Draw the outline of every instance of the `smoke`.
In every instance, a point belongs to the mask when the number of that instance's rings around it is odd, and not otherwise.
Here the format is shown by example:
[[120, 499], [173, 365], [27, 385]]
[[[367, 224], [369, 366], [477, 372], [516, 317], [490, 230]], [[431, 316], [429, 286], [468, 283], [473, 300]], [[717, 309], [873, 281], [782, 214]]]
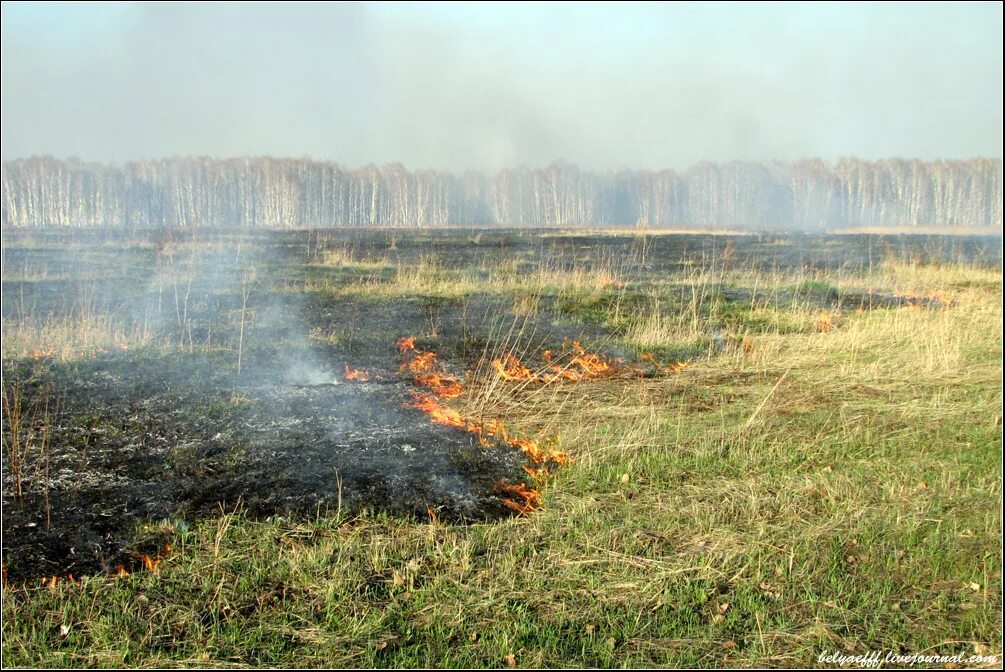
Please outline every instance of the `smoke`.
[[949, 5], [612, 5], [558, 6], [362, 4], [3, 5], [2, 132], [4, 159], [46, 154], [118, 162], [178, 155], [306, 155], [351, 166], [401, 162], [409, 168], [492, 171], [521, 165], [542, 166], [560, 158], [592, 169], [683, 169], [702, 160], [794, 160], [810, 156], [954, 158], [1002, 155], [1002, 10], [1000, 4]]
[[155, 250], [146, 290], [132, 307], [132, 317], [154, 340], [183, 350], [212, 349], [216, 345], [235, 353], [233, 365], [235, 375], [245, 381], [261, 375], [268, 384], [317, 385], [338, 383], [335, 366], [322, 362], [309, 341], [310, 327], [306, 318], [308, 309], [304, 292], [276, 292], [277, 276], [282, 274], [289, 252], [258, 237], [246, 234], [204, 239], [194, 236], [165, 237]]

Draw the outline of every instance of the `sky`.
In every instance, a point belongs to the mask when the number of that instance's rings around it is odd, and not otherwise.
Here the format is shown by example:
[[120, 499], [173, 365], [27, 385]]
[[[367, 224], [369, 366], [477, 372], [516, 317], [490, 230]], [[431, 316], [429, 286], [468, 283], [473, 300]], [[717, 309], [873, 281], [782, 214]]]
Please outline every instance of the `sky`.
[[597, 170], [686, 168], [701, 161], [785, 161], [813, 157], [956, 159], [1002, 156], [1002, 4], [601, 3], [387, 3], [375, 4], [2, 3], [0, 150], [4, 160], [42, 155], [115, 163], [183, 155], [309, 157], [350, 167], [398, 162], [408, 168], [491, 171], [563, 160]]

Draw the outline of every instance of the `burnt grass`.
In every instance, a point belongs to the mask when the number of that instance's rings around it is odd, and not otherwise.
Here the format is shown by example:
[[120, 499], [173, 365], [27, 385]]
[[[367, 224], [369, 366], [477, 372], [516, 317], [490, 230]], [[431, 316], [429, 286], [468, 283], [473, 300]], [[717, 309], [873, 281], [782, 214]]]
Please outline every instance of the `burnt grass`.
[[236, 386], [230, 363], [211, 356], [147, 356], [141, 353], [116, 355], [79, 363], [33, 362], [5, 367], [5, 377], [19, 377], [51, 398], [49, 426], [48, 489], [31, 488], [21, 501], [5, 486], [4, 515], [4, 554], [10, 580], [114, 570], [119, 563], [135, 569], [141, 553], [153, 552], [165, 542], [159, 535], [133, 536], [139, 521], [166, 521], [173, 527], [195, 518], [240, 509], [252, 517], [276, 515], [311, 516], [372, 507], [405, 516], [427, 517], [430, 506], [442, 520], [476, 520], [508, 515], [494, 489], [499, 480], [523, 481], [523, 455], [505, 446], [483, 447], [467, 432], [430, 423], [423, 412], [407, 407], [409, 386], [406, 382], [336, 383], [283, 379], [283, 371], [259, 369], [244, 373]]
[[[545, 294], [528, 342], [540, 350], [575, 338], [602, 348], [623, 326], [609, 319], [611, 301], [638, 312], [647, 309], [646, 299], [630, 287], [714, 257], [758, 269], [868, 267], [890, 252], [931, 261], [999, 262], [994, 241], [910, 237], [656, 236], [543, 235], [535, 231], [315, 232], [232, 234], [208, 231], [185, 234], [58, 231], [4, 234], [3, 320], [105, 317], [141, 328], [151, 336], [144, 347], [98, 349], [70, 359], [41, 354], [3, 360], [4, 399], [17, 395], [28, 425], [46, 437], [46, 451], [30, 457], [19, 478], [10, 462], [11, 413], [4, 407], [3, 504], [3, 560], [9, 581], [113, 571], [120, 564], [135, 570], [143, 553], [154, 554], [179, 526], [237, 508], [252, 517], [285, 516], [304, 518], [372, 509], [425, 520], [484, 521], [512, 515], [497, 490], [499, 482], [525, 482], [524, 455], [505, 445], [485, 447], [466, 431], [437, 425], [409, 405], [413, 384], [397, 372], [396, 338], [413, 334], [459, 378], [485, 354], [501, 318], [515, 320], [512, 298], [479, 293], [462, 296], [364, 296], [338, 290], [364, 276], [377, 285], [391, 281], [395, 269], [432, 258], [448, 272], [515, 260], [518, 274], [546, 260], [559, 270], [627, 260], [629, 290], [581, 297]], [[794, 287], [789, 298], [844, 309], [895, 307], [911, 298], [841, 293], [836, 287]], [[389, 264], [369, 269], [318, 267], [318, 254], [338, 247], [360, 258], [379, 254]], [[744, 289], [724, 288], [714, 296], [726, 318], [739, 318], [753, 296]], [[343, 381], [342, 365], [382, 372], [379, 380], [361, 383]]]

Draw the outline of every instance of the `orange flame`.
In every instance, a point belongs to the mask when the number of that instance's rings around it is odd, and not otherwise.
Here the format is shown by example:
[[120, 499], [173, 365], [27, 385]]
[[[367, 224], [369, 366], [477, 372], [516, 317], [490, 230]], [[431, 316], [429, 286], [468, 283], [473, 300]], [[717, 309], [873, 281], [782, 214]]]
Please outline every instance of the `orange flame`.
[[507, 354], [501, 359], [493, 360], [491, 364], [499, 376], [505, 380], [523, 380], [535, 377], [535, 373], [519, 362], [518, 358], [511, 354]]
[[367, 371], [362, 369], [351, 369], [348, 364], [345, 362], [343, 368], [344, 378], [348, 381], [366, 382], [371, 380], [372, 378], [371, 374]]
[[432, 421], [437, 424], [473, 431], [458, 411], [441, 406], [435, 396], [425, 393], [415, 392], [411, 392], [414, 401], [413, 406], [423, 411], [429, 415]]
[[[57, 575], [49, 576], [44, 576], [36, 580], [41, 587], [50, 590], [56, 590], [61, 583], [69, 583], [71, 586], [78, 587], [82, 584], [72, 573], [62, 577]], [[7, 586], [6, 569], [4, 567], [3, 583], [5, 588]]]
[[[558, 450], [554, 440], [541, 443], [532, 439], [511, 436], [502, 422], [498, 420], [476, 422], [468, 420], [457, 410], [442, 405], [439, 400], [460, 397], [466, 388], [460, 381], [443, 373], [438, 366], [435, 353], [416, 349], [413, 337], [402, 337], [395, 344], [404, 357], [398, 371], [413, 373], [413, 384], [426, 388], [429, 392], [411, 391], [412, 406], [426, 413], [433, 423], [460, 429], [472, 434], [482, 446], [487, 447], [500, 443], [520, 450], [535, 467], [525, 467], [525, 471], [539, 484], [544, 484], [549, 474], [550, 467], [568, 464], [569, 458], [567, 454]], [[518, 514], [523, 515], [540, 507], [541, 493], [523, 483], [513, 485], [502, 482], [497, 488], [497, 492], [505, 496], [503, 503]], [[510, 354], [494, 366], [501, 375], [516, 379], [534, 374]], [[581, 370], [601, 369], [610, 365], [600, 358], [593, 360], [575, 343], [577, 357], [582, 357]], [[435, 512], [430, 512], [430, 518], [435, 521]]]
[[416, 350], [405, 351], [406, 354], [399, 368], [399, 372], [406, 372], [419, 373], [431, 371], [436, 367], [436, 357], [435, 353]]
[[[568, 361], [564, 364], [556, 362], [551, 351], [547, 350], [541, 354], [546, 366], [541, 370], [536, 372], [526, 366], [514, 355], [508, 354], [491, 362], [492, 367], [500, 378], [510, 381], [527, 381], [546, 384], [561, 381], [578, 381], [609, 376], [627, 369], [641, 373], [639, 369], [628, 369], [619, 358], [610, 359], [600, 354], [588, 353], [578, 341], [572, 341]], [[658, 365], [651, 354], [643, 354], [641, 358], [651, 363], [658, 369], [666, 373], [678, 372], [686, 366], [686, 362], [680, 362], [664, 367]]]
[[525, 515], [539, 508], [542, 500], [542, 494], [537, 490], [529, 487], [523, 483], [511, 484], [501, 481], [496, 486], [495, 491], [502, 495], [508, 495], [503, 500], [503, 504], [515, 512], [519, 515]]
[[416, 348], [414, 344], [414, 337], [403, 337], [397, 341], [396, 345], [403, 354], [402, 362], [399, 367], [399, 372], [409, 372], [413, 374], [413, 383], [421, 387], [425, 387], [440, 397], [447, 398], [455, 398], [461, 396], [464, 391], [464, 385], [458, 380], [442, 371], [438, 365], [435, 352], [429, 351], [423, 351]]
[[598, 376], [608, 372], [613, 368], [607, 359], [600, 355], [588, 353], [584, 350], [578, 341], [573, 341], [573, 358], [572, 363], [582, 369], [584, 375]]
[[461, 396], [464, 390], [464, 385], [454, 378], [434, 373], [420, 374], [413, 379], [416, 384], [429, 389], [441, 397], [446, 398], [455, 398]]
[[500, 421], [492, 420], [482, 423], [472, 422], [465, 419], [459, 411], [441, 405], [434, 395], [426, 393], [412, 392], [413, 401], [412, 406], [425, 412], [435, 424], [453, 427], [464, 430], [474, 435], [482, 446], [491, 447], [494, 438], [509, 446], [521, 450], [533, 464], [543, 464], [552, 463], [561, 467], [569, 462], [569, 456], [555, 447], [553, 442], [547, 442], [543, 445], [532, 439], [512, 437]]

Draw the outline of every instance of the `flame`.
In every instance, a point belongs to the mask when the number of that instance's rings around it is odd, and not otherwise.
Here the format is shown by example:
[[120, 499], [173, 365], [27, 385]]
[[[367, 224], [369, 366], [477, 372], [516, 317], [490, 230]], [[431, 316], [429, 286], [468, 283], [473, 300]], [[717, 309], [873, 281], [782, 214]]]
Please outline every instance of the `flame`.
[[396, 345], [403, 355], [399, 370], [400, 374], [408, 372], [414, 374], [413, 383], [418, 386], [426, 388], [438, 396], [444, 398], [455, 398], [461, 396], [464, 391], [464, 385], [457, 379], [445, 373], [438, 364], [436, 354], [431, 351], [425, 351], [415, 348], [414, 337], [403, 337], [397, 341]]
[[[157, 573], [162, 558], [172, 552], [172, 546], [170, 542], [165, 542], [161, 551], [155, 555], [139, 554], [134, 554], [142, 563], [145, 570], [151, 573]], [[127, 570], [124, 564], [118, 563], [114, 572], [109, 575], [115, 578], [131, 576], [131, 572]]]
[[[78, 588], [83, 584], [71, 573], [64, 578], [57, 575], [41, 577], [37, 580], [40, 586], [55, 591], [61, 583], [67, 583]], [[159, 564], [163, 556], [171, 553], [172, 547], [170, 542], [165, 542], [162, 551], [153, 557], [142, 553], [136, 556], [140, 558], [146, 570], [152, 573], [157, 573]], [[123, 563], [118, 563], [114, 572], [108, 572], [107, 576], [112, 578], [127, 577], [131, 575]], [[7, 588], [7, 566], [3, 563], [2, 570], [2, 587]]]
[[518, 358], [511, 354], [507, 354], [501, 359], [493, 360], [491, 364], [499, 376], [506, 380], [523, 380], [535, 377], [535, 373], [519, 362]]
[[445, 398], [455, 398], [461, 396], [464, 390], [464, 385], [454, 378], [434, 373], [429, 374], [419, 374], [413, 379], [416, 384], [429, 389], [439, 396]]
[[466, 422], [458, 411], [441, 406], [436, 397], [430, 394], [413, 391], [410, 393], [414, 401], [412, 406], [421, 410], [428, 414], [432, 421], [437, 424], [454, 427], [470, 431], [474, 431], [473, 426]]
[[[44, 576], [38, 579], [38, 582], [41, 587], [51, 590], [56, 590], [61, 583], [68, 583], [72, 586], [79, 587], [82, 583], [74, 577], [72, 573], [62, 577], [57, 575], [49, 576]], [[4, 587], [6, 587], [6, 567], [4, 573]]]
[[610, 372], [612, 368], [611, 364], [607, 359], [600, 355], [587, 353], [578, 341], [573, 341], [573, 359], [571, 364], [581, 368], [583, 376], [596, 377]]
[[347, 381], [368, 382], [373, 378], [368, 371], [361, 369], [351, 369], [348, 364], [344, 363], [343, 369], [344, 377]]
[[572, 341], [572, 360], [564, 367], [557, 364], [551, 364], [547, 367], [550, 373], [545, 379], [546, 383], [558, 380], [564, 380], [575, 381], [608, 375], [614, 371], [611, 362], [601, 355], [586, 352], [578, 341]]
[[436, 368], [436, 357], [435, 353], [415, 350], [404, 351], [412, 354], [407, 354], [399, 368], [399, 372], [405, 372], [420, 373], [432, 371]]
[[406, 368], [413, 373], [421, 373], [433, 371], [436, 367], [436, 355], [432, 352], [417, 352], [413, 358], [408, 362], [403, 363], [402, 370]]
[[[508, 381], [527, 381], [547, 384], [559, 381], [568, 381], [572, 382], [609, 376], [626, 369], [620, 357], [611, 359], [599, 354], [587, 352], [578, 341], [572, 341], [568, 361], [564, 365], [556, 362], [551, 351], [547, 350], [542, 353], [542, 358], [545, 364], [544, 368], [536, 372], [523, 364], [516, 356], [509, 354], [492, 361], [491, 365], [498, 377]], [[651, 354], [642, 354], [641, 359], [648, 361], [663, 373], [674, 373], [682, 370], [688, 363], [683, 361], [660, 367]], [[628, 369], [638, 373], [644, 373], [638, 369]]]
[[[428, 392], [411, 391], [411, 406], [425, 412], [433, 423], [463, 430], [474, 436], [481, 446], [488, 447], [501, 443], [521, 451], [533, 466], [524, 469], [541, 488], [549, 476], [552, 467], [569, 463], [569, 456], [557, 449], [557, 439], [541, 442], [528, 438], [512, 436], [501, 421], [492, 419], [478, 422], [466, 419], [458, 410], [441, 405], [441, 400], [459, 397], [464, 393], [465, 387], [462, 382], [444, 373], [438, 364], [435, 352], [416, 349], [414, 337], [403, 337], [395, 343], [402, 356], [399, 372], [413, 373], [412, 382]], [[541, 497], [539, 490], [524, 483], [512, 484], [501, 482], [495, 491], [505, 497], [502, 503], [519, 515], [526, 514], [540, 507]], [[494, 366], [501, 375], [514, 379], [536, 375], [509, 355]], [[602, 369], [611, 365], [598, 356], [589, 356], [575, 342], [574, 354], [582, 360], [579, 366], [582, 371]], [[436, 521], [435, 511], [429, 510], [430, 520]]]
[[498, 494], [506, 495], [502, 503], [519, 515], [525, 515], [539, 508], [542, 500], [542, 495], [538, 490], [529, 487], [523, 483], [511, 484], [501, 481], [496, 486], [495, 490]]
[[524, 453], [533, 464], [552, 463], [561, 467], [569, 462], [569, 456], [556, 448], [554, 440], [542, 443], [532, 439], [512, 437], [501, 421], [491, 420], [480, 423], [466, 420], [459, 411], [441, 405], [437, 397], [431, 394], [413, 391], [411, 395], [413, 399], [412, 406], [425, 412], [435, 424], [458, 428], [475, 435], [480, 445], [488, 448], [497, 440]]

